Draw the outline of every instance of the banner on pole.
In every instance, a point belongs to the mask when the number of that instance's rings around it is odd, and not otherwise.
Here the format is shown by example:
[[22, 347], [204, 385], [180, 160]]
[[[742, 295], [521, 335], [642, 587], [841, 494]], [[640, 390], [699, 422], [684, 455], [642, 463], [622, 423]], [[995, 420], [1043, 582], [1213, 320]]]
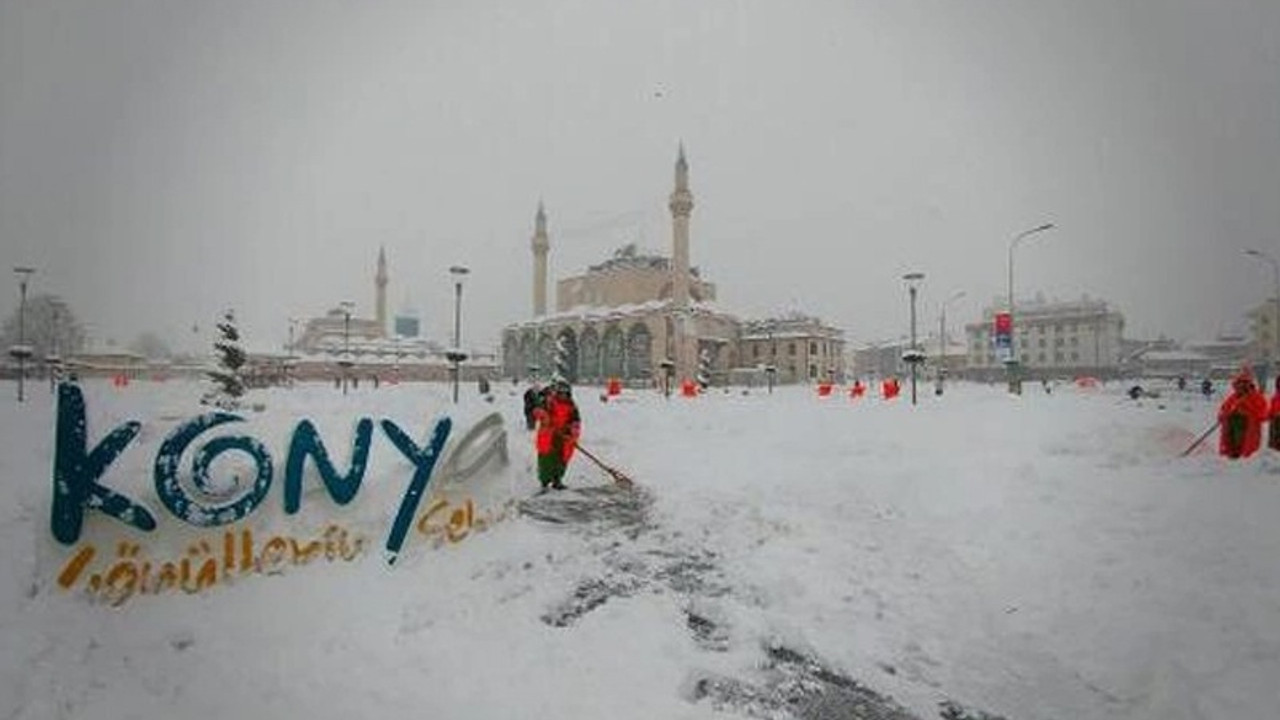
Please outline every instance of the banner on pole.
[[993, 342], [997, 359], [1005, 364], [1014, 360], [1012, 338], [1012, 315], [1007, 312], [999, 312], [994, 315]]

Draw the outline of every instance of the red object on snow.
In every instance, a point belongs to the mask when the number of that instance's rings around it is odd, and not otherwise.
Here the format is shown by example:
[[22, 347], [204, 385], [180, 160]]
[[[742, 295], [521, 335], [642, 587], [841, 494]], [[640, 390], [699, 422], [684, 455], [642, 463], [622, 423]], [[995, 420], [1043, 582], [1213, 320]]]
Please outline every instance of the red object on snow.
[[696, 397], [698, 393], [697, 385], [691, 379], [684, 379], [681, 384], [681, 395], [685, 397]]
[[882, 382], [882, 395], [885, 400], [896, 398], [900, 391], [900, 385], [898, 381], [895, 377], [889, 377]]
[[622, 387], [621, 380], [618, 378], [609, 378], [607, 385], [607, 395], [612, 396], [616, 396], [620, 395]]
[[855, 380], [855, 382], [850, 389], [850, 397], [855, 399], [862, 397], [865, 393], [866, 387], [862, 384], [860, 380]]
[[[1261, 447], [1262, 425], [1267, 419], [1270, 409], [1265, 395], [1258, 388], [1251, 372], [1245, 367], [1232, 381], [1233, 392], [1220, 404], [1218, 415], [1220, 427], [1219, 453], [1225, 457], [1236, 458], [1248, 458]], [[1243, 425], [1237, 442], [1232, 442], [1232, 416], [1236, 416]]]
[[832, 394], [833, 386], [832, 382], [823, 382], [818, 384], [817, 388], [819, 397], [827, 397]]

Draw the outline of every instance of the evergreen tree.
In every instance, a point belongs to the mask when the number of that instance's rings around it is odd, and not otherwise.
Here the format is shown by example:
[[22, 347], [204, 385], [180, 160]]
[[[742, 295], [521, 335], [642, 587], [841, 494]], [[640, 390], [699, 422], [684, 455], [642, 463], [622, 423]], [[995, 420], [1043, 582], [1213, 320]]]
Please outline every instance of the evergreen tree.
[[239, 404], [238, 398], [244, 395], [246, 389], [241, 370], [247, 360], [247, 354], [240, 344], [240, 334], [232, 311], [228, 310], [217, 324], [219, 337], [213, 344], [218, 360], [218, 368], [205, 371], [215, 385], [214, 389], [204, 395], [201, 401], [206, 404], [211, 404], [225, 408], [236, 408]]

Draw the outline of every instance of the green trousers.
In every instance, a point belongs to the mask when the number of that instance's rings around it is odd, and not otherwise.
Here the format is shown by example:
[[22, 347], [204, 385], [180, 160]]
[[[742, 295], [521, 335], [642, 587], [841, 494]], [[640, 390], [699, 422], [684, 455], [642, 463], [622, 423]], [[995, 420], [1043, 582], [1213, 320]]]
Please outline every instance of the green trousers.
[[562, 457], [562, 451], [557, 443], [549, 453], [538, 456], [537, 466], [538, 470], [538, 478], [543, 487], [549, 486], [561, 481], [565, 474], [567, 466]]

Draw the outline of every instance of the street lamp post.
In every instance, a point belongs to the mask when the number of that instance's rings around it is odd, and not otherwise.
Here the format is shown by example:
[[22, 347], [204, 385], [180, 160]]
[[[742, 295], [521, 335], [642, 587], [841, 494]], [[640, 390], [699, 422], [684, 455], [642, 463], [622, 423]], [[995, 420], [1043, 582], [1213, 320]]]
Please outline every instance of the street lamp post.
[[294, 386], [297, 361], [296, 353], [295, 330], [295, 326], [300, 320], [296, 318], [288, 318], [288, 332], [287, 355], [284, 362], [284, 382], [286, 387], [290, 387]]
[[452, 363], [453, 386], [452, 390], [453, 402], [457, 405], [459, 398], [460, 364], [466, 358], [466, 354], [461, 350], [460, 329], [460, 313], [462, 289], [462, 278], [471, 271], [465, 266], [456, 265], [449, 268], [449, 272], [455, 279], [455, 312], [454, 347], [445, 355]]
[[910, 346], [907, 352], [903, 353], [903, 359], [909, 364], [911, 371], [911, 377], [912, 405], [917, 404], [917, 383], [919, 363], [923, 360], [923, 355], [917, 347], [916, 322], [916, 301], [919, 282], [925, 278], [924, 274], [919, 272], [904, 274], [903, 279], [907, 282], [910, 301]]
[[339, 365], [341, 369], [341, 385], [343, 394], [346, 395], [348, 391], [349, 377], [350, 369], [353, 364], [350, 352], [350, 335], [349, 331], [350, 321], [354, 306], [354, 303], [350, 301], [344, 301], [340, 304], [344, 317], [344, 346], [343, 357], [339, 360]]
[[946, 351], [947, 347], [946, 336], [946, 311], [948, 304], [965, 296], [965, 291], [961, 290], [954, 293], [946, 300], [941, 304], [940, 317], [939, 350], [939, 366], [938, 373], [937, 394], [942, 395], [944, 386], [944, 380], [946, 373]]
[[1268, 253], [1253, 249], [1243, 251], [1248, 255], [1256, 257], [1267, 262], [1271, 265], [1273, 273], [1273, 294], [1272, 301], [1271, 346], [1269, 353], [1269, 363], [1272, 377], [1277, 376], [1277, 364], [1280, 360], [1280, 261]]
[[61, 374], [60, 370], [62, 360], [59, 354], [58, 331], [59, 312], [56, 304], [51, 307], [51, 322], [50, 347], [45, 357], [45, 361], [49, 376], [50, 392], [55, 392], [57, 381]]
[[1052, 229], [1056, 227], [1053, 223], [1046, 223], [1034, 228], [1021, 232], [1010, 241], [1008, 252], [1008, 310], [1010, 321], [1010, 355], [1006, 362], [1006, 371], [1009, 393], [1020, 394], [1021, 386], [1018, 370], [1017, 334], [1014, 319], [1014, 252], [1017, 246], [1025, 239], [1039, 233]]
[[768, 337], [770, 344], [770, 362], [765, 368], [767, 379], [768, 393], [772, 395], [777, 369], [776, 365], [777, 359], [777, 343], [772, 328], [768, 332]]
[[10, 355], [18, 360], [19, 365], [17, 391], [17, 400], [20, 404], [24, 400], [25, 361], [32, 355], [32, 349], [26, 344], [25, 331], [25, 307], [28, 278], [35, 272], [35, 268], [18, 266], [13, 269], [19, 280], [20, 290], [19, 329], [18, 343], [9, 349]]

